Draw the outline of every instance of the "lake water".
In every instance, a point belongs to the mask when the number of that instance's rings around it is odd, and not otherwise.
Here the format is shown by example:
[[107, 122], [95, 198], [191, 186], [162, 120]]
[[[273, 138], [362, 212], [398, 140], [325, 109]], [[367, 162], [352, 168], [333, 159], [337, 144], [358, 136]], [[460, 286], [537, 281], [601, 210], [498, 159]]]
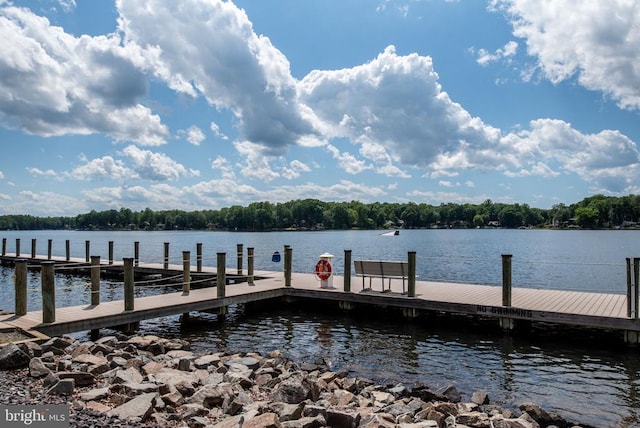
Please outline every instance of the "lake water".
[[[640, 365], [638, 349], [628, 349], [604, 335], [584, 335], [577, 341], [562, 333], [509, 336], [495, 330], [454, 325], [444, 318], [422, 318], [407, 323], [381, 313], [376, 319], [319, 310], [309, 307], [285, 307], [269, 313], [244, 313], [242, 308], [232, 308], [225, 322], [219, 322], [214, 315], [202, 315], [199, 323], [184, 327], [173, 316], [141, 323], [141, 333], [188, 338], [198, 350], [268, 351], [279, 348], [299, 361], [311, 361], [320, 356], [330, 361], [335, 369], [347, 368], [354, 375], [365, 376], [381, 382], [424, 383], [437, 390], [453, 383], [467, 400], [475, 390], [485, 389], [493, 403], [512, 408], [525, 401], [533, 401], [570, 419], [600, 427], [640, 427]], [[237, 244], [255, 248], [255, 265], [258, 270], [282, 270], [282, 263], [271, 262], [274, 250], [282, 254], [285, 243], [293, 248], [293, 271], [311, 272], [320, 254], [327, 252], [335, 255], [334, 266], [338, 273], [342, 273], [344, 249], [352, 249], [352, 259], [406, 260], [408, 251], [416, 251], [418, 279], [498, 285], [501, 281], [501, 254], [513, 254], [513, 286], [579, 290], [625, 294], [626, 287], [625, 257], [640, 257], [640, 231], [451, 230], [402, 230], [399, 236], [382, 236], [376, 231], [275, 232], [265, 233], [215, 232], [107, 232], [1, 231], [0, 237], [7, 238], [7, 252], [15, 252], [15, 238], [21, 238], [21, 252], [27, 256], [31, 251], [31, 239], [36, 237], [39, 255], [46, 253], [47, 239], [52, 239], [54, 255], [64, 256], [66, 239], [70, 239], [72, 257], [85, 257], [85, 240], [91, 241], [91, 254], [107, 258], [108, 241], [113, 241], [115, 258], [132, 257], [134, 242], [140, 241], [140, 262], [162, 262], [165, 241], [170, 243], [170, 263], [181, 264], [182, 251], [190, 250], [195, 261], [196, 243], [203, 243], [204, 264], [214, 266], [217, 252], [226, 252], [228, 268], [235, 269]], [[57, 274], [57, 306], [81, 304], [88, 302], [88, 280], [71, 274]], [[13, 269], [0, 267], [0, 308], [13, 309]], [[38, 272], [29, 272], [29, 309], [40, 309]], [[114, 281], [102, 281], [102, 301], [122, 298], [122, 284]], [[137, 295], [161, 293], [166, 289], [137, 287]], [[79, 338], [88, 338], [87, 333], [78, 333]]]

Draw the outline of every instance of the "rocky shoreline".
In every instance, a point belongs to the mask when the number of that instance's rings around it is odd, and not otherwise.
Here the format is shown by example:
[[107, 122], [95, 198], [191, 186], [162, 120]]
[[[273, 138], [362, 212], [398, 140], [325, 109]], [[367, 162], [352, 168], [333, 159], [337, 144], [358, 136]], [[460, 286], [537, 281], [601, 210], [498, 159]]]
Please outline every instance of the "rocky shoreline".
[[377, 385], [367, 379], [349, 376], [345, 371], [333, 371], [321, 360], [312, 363], [296, 363], [276, 350], [264, 355], [253, 353], [222, 353], [194, 354], [186, 341], [165, 339], [155, 336], [107, 336], [94, 341], [81, 341], [68, 337], [53, 338], [42, 344], [31, 342], [7, 345], [0, 349], [0, 403], [28, 405], [43, 404], [66, 404], [70, 411], [70, 427], [133, 427], [310, 428], [319, 427], [490, 428], [587, 427], [566, 420], [531, 403], [521, 403], [518, 412], [492, 405], [486, 392], [476, 391], [469, 402], [461, 402], [461, 393], [451, 386], [442, 391], [432, 391], [427, 386]]

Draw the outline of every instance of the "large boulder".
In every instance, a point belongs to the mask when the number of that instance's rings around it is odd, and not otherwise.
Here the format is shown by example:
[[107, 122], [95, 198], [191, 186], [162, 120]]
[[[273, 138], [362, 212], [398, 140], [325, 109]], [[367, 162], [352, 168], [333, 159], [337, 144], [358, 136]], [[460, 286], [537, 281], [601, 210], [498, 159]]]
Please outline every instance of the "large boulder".
[[30, 361], [30, 356], [21, 350], [17, 345], [11, 343], [0, 349], [0, 369], [5, 370], [9, 370], [27, 367]]

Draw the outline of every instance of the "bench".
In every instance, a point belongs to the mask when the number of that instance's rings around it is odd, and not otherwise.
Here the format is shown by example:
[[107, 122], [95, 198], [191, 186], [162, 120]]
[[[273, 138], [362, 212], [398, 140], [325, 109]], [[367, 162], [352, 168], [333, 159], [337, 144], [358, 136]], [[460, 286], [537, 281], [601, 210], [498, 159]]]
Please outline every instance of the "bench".
[[[369, 288], [371, 290], [372, 278], [381, 278], [382, 286], [382, 292], [391, 292], [391, 279], [402, 279], [403, 294], [406, 294], [405, 289], [405, 282], [408, 278], [408, 262], [402, 261], [354, 260], [354, 263], [356, 276], [362, 277], [363, 291], [365, 288], [365, 278], [369, 278]], [[385, 279], [388, 279], [388, 287], [385, 291]]]

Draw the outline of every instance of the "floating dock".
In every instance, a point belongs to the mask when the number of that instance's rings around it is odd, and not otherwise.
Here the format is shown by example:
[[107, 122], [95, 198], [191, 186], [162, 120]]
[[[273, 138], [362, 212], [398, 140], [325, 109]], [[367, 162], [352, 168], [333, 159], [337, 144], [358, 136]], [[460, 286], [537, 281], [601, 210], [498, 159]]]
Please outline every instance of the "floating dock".
[[[37, 256], [32, 252], [31, 257], [7, 253], [4, 244], [0, 262], [16, 267], [16, 309], [14, 313], [0, 316], [0, 330], [14, 329], [40, 337], [126, 326], [132, 329], [142, 320], [197, 312], [212, 312], [224, 315], [228, 306], [277, 299], [302, 299], [319, 301], [347, 310], [369, 306], [395, 308], [406, 318], [415, 318], [422, 313], [438, 313], [495, 319], [504, 330], [512, 330], [518, 322], [542, 323], [618, 331], [627, 343], [637, 345], [640, 341], [640, 320], [638, 316], [638, 287], [639, 259], [627, 259], [628, 289], [627, 295], [511, 287], [511, 256], [503, 254], [503, 286], [425, 281], [417, 281], [415, 275], [415, 251], [408, 254], [408, 272], [400, 279], [365, 278], [351, 274], [351, 250], [345, 250], [344, 276], [332, 275], [330, 281], [319, 281], [315, 274], [291, 272], [291, 250], [285, 247], [284, 271], [253, 271], [253, 248], [248, 249], [246, 270], [242, 270], [242, 246], [238, 244], [238, 269], [233, 272], [226, 267], [224, 253], [218, 253], [217, 267], [202, 267], [200, 252], [195, 267], [191, 266], [188, 252], [184, 252], [183, 265], [169, 265], [166, 255], [164, 263], [142, 263], [132, 258], [118, 262], [100, 263], [100, 257], [73, 258], [67, 257]], [[92, 277], [92, 292], [87, 294], [87, 304], [55, 308], [55, 272], [68, 272], [72, 269]], [[133, 289], [136, 277], [183, 278], [182, 291], [134, 298]], [[26, 312], [26, 265], [30, 268], [41, 268], [43, 284], [42, 310]], [[99, 302], [99, 279], [108, 275], [124, 276], [124, 300]], [[405, 289], [405, 278], [410, 286]], [[203, 288], [192, 288], [192, 283]]]

